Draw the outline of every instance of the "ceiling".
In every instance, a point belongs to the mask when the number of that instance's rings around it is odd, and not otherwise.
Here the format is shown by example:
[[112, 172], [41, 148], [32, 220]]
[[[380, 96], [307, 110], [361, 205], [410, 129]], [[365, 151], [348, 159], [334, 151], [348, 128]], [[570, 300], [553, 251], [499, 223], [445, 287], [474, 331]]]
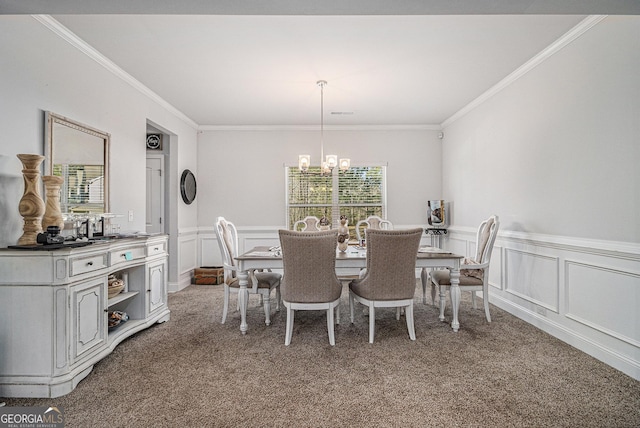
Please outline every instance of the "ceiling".
[[[324, 125], [438, 126], [535, 56], [582, 21], [587, 13], [606, 13], [595, 8], [612, 2], [594, 0], [592, 7], [559, 7], [558, 2], [517, 0], [439, 1], [319, 1], [283, 0], [270, 2], [258, 1], [202, 1], [114, 0], [109, 2], [80, 0], [56, 1], [0, 0], [0, 13], [48, 14], [123, 70], [201, 127], [254, 126], [301, 126], [318, 124], [320, 116], [320, 90], [315, 81], [322, 79], [328, 82], [324, 90]], [[639, 2], [617, 1], [609, 13], [636, 14]]]

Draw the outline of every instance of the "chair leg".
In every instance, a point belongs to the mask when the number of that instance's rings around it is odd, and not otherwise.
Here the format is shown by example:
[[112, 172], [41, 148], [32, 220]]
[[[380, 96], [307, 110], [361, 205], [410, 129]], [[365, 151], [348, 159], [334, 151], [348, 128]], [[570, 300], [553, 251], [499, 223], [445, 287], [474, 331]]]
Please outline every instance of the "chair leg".
[[476, 298], [476, 292], [474, 291], [471, 292], [472, 307], [473, 309], [477, 309]]
[[436, 298], [436, 288], [435, 284], [431, 283], [431, 295], [432, 305], [435, 306]]
[[401, 307], [396, 307], [396, 320], [400, 320], [401, 311]]
[[227, 312], [228, 314], [229, 299], [229, 295], [230, 293], [229, 288], [225, 283], [224, 288], [224, 297], [223, 312], [222, 319], [221, 323], [223, 324], [226, 322]]
[[413, 304], [411, 304], [406, 307], [405, 312], [405, 316], [409, 335], [411, 340], [415, 341], [416, 340], [414, 323]]
[[338, 304], [335, 309], [336, 309], [336, 324], [340, 325], [340, 305]]
[[439, 318], [440, 322], [445, 320], [444, 314], [446, 302], [446, 288], [443, 286], [439, 286], [440, 290], [440, 313]]
[[333, 346], [335, 345], [334, 322], [334, 310], [331, 306], [327, 310], [327, 325], [329, 340], [330, 345]]
[[369, 306], [369, 343], [374, 343], [375, 321], [375, 308], [372, 302]]
[[427, 268], [422, 268], [421, 273], [421, 280], [423, 295], [423, 304], [427, 304], [426, 290], [428, 281], [428, 279], [429, 281]]
[[294, 310], [289, 307], [287, 307], [286, 333], [285, 336], [285, 346], [289, 346], [291, 342], [294, 318]]
[[280, 289], [280, 286], [277, 286], [276, 289], [276, 310], [277, 312], [280, 311], [280, 308], [282, 301]]
[[350, 320], [353, 325], [354, 322], [354, 300], [353, 296], [350, 291], [349, 297], [350, 315]]
[[265, 323], [268, 327], [271, 323], [270, 316], [270, 295], [267, 295], [265, 299], [262, 294], [261, 296], [260, 294], [262, 301], [263, 299], [263, 306], [265, 313]]
[[485, 312], [485, 315], [488, 322], [491, 322], [491, 319], [489, 309], [489, 302], [488, 289], [487, 292], [484, 292], [483, 290], [483, 304]]

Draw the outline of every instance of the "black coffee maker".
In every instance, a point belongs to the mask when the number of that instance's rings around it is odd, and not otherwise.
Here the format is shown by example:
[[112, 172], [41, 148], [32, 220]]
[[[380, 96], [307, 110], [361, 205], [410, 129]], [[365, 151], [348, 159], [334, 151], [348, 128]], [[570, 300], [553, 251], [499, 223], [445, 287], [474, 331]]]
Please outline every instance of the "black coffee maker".
[[37, 243], [46, 245], [55, 244], [59, 244], [64, 243], [65, 239], [64, 236], [60, 235], [60, 228], [57, 226], [48, 226], [46, 233], [39, 233], [36, 238]]

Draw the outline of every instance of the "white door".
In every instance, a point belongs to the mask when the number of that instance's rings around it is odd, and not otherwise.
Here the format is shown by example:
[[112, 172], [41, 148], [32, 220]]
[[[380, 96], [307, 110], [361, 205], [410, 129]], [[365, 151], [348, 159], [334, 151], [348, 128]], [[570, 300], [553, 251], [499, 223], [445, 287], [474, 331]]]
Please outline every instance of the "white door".
[[164, 233], [164, 165], [164, 155], [148, 155], [146, 162], [146, 233]]

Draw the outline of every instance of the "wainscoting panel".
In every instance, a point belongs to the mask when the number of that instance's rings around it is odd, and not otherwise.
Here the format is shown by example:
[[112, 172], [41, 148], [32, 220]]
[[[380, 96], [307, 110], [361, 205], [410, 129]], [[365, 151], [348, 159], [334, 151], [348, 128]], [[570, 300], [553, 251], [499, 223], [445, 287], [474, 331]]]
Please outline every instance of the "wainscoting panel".
[[507, 292], [552, 311], [558, 312], [559, 302], [559, 257], [552, 257], [514, 249], [505, 249], [505, 255], [506, 279], [505, 288]]
[[223, 266], [222, 257], [216, 235], [213, 233], [199, 235], [199, 254], [198, 263], [199, 267]]
[[178, 242], [179, 260], [180, 274], [190, 273], [196, 267], [196, 262], [197, 258], [196, 256], [197, 250], [196, 246], [197, 240], [197, 235], [193, 234], [195, 235], [180, 236]]
[[640, 322], [640, 309], [638, 305], [640, 301], [640, 274], [626, 271], [617, 270], [602, 266], [584, 264], [575, 261], [567, 260], [565, 264], [566, 290], [566, 316], [576, 321], [640, 348], [639, 332]]
[[[503, 267], [503, 248], [497, 244], [494, 244], [493, 250], [491, 256], [491, 262], [489, 270], [489, 286], [499, 289], [503, 289], [504, 285], [503, 272], [502, 265]], [[471, 251], [475, 251], [475, 247], [471, 250]]]
[[[500, 231], [494, 248], [490, 271], [490, 303], [495, 305], [638, 380], [640, 375], [640, 244], [531, 234], [522, 232]], [[451, 227], [443, 243], [444, 247], [454, 252], [473, 251], [476, 231], [471, 228]]]

